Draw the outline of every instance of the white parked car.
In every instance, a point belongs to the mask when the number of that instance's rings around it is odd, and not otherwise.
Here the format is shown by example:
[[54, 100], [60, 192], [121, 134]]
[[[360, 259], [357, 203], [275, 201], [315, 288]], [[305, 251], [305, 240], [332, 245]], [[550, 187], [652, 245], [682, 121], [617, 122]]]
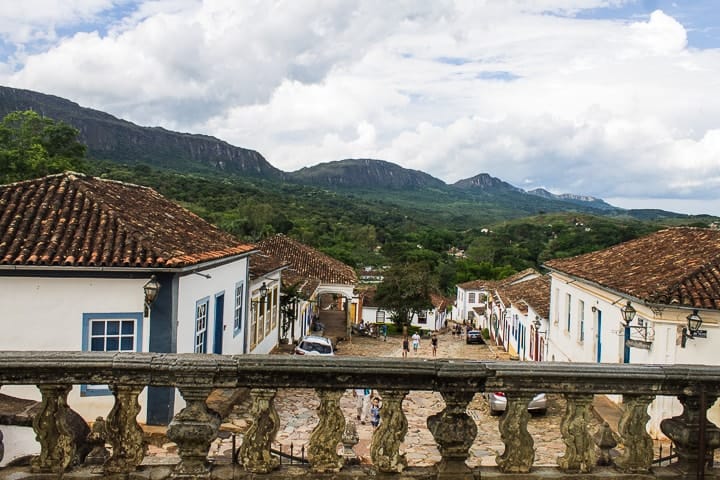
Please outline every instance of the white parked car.
[[334, 355], [334, 351], [332, 343], [329, 338], [315, 335], [309, 335], [302, 338], [294, 350], [294, 354], [299, 355], [317, 355], [330, 356]]
[[[483, 394], [488, 402], [491, 415], [498, 415], [505, 411], [507, 407], [507, 398], [503, 392], [488, 392]], [[541, 414], [545, 414], [547, 410], [547, 400], [545, 392], [535, 395], [528, 405], [528, 410], [533, 413]]]

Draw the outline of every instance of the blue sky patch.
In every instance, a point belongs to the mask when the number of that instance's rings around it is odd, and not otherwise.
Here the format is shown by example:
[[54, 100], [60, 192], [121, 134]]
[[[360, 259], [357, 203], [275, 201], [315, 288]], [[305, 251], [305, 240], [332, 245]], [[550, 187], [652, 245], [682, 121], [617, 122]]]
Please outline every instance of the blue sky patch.
[[476, 78], [484, 80], [494, 80], [510, 82], [519, 79], [521, 77], [511, 72], [505, 71], [485, 71], [479, 72], [476, 76]]

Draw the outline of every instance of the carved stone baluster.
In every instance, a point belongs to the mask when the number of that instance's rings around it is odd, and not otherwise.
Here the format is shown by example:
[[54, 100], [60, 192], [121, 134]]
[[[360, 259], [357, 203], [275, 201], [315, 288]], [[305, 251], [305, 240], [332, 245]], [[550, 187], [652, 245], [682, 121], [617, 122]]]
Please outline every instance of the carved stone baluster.
[[343, 390], [327, 389], [316, 389], [320, 402], [318, 410], [319, 422], [313, 430], [310, 436], [307, 454], [312, 471], [317, 473], [338, 472], [344, 464], [344, 457], [337, 453], [337, 447], [342, 438], [345, 427], [345, 418], [339, 406], [339, 401], [343, 394]]
[[645, 428], [650, 417], [647, 412], [647, 408], [654, 398], [654, 395], [623, 395], [624, 410], [619, 421], [618, 429], [624, 448], [622, 455], [615, 460], [615, 464], [619, 470], [628, 473], [645, 473], [650, 471], [653, 457], [653, 446], [652, 439]]
[[[695, 478], [698, 472], [698, 461], [701, 454], [699, 442], [700, 422], [700, 397], [696, 396], [679, 395], [678, 398], [683, 407], [682, 415], [662, 420], [660, 425], [661, 431], [672, 440], [678, 457], [678, 462], [673, 466], [688, 478]], [[704, 464], [706, 465], [712, 460], [713, 450], [720, 447], [720, 429], [706, 418], [705, 438], [706, 444]], [[706, 406], [712, 406], [717, 399], [717, 396], [706, 395]]]
[[438, 479], [472, 478], [472, 472], [465, 462], [469, 455], [469, 449], [477, 434], [477, 426], [474, 421], [466, 412], [467, 406], [474, 396], [474, 392], [456, 391], [445, 391], [441, 393], [446, 404], [446, 408], [437, 414], [427, 418], [427, 425], [438, 446], [442, 459], [438, 465]]
[[207, 476], [209, 469], [207, 458], [211, 442], [216, 438], [221, 420], [220, 415], [207, 407], [206, 400], [213, 388], [207, 387], [180, 386], [179, 390], [187, 404], [172, 420], [168, 426], [167, 433], [168, 438], [177, 444], [181, 461], [177, 466], [174, 473], [175, 477], [190, 477]]
[[41, 411], [33, 420], [33, 428], [41, 448], [40, 455], [32, 460], [32, 469], [36, 472], [55, 472], [59, 474], [65, 471], [71, 464], [75, 456], [76, 446], [71, 433], [61, 419], [67, 418], [69, 409], [67, 405], [67, 396], [72, 387], [71, 385], [38, 385], [42, 398]]
[[508, 395], [506, 409], [499, 421], [499, 429], [505, 448], [504, 452], [496, 457], [496, 462], [501, 471], [507, 473], [525, 473], [529, 472], [534, 460], [535, 454], [533, 438], [526, 429], [530, 415], [528, 411], [528, 405], [534, 396], [530, 393], [514, 393]]
[[134, 471], [144, 458], [146, 447], [143, 438], [143, 431], [136, 419], [141, 409], [138, 398], [144, 387], [136, 385], [109, 385], [116, 400], [107, 418], [105, 426], [107, 440], [112, 446], [112, 454], [104, 466], [104, 472], [109, 473], [126, 473]]
[[408, 429], [408, 423], [402, 408], [402, 402], [409, 391], [392, 391], [384, 390], [380, 392], [383, 399], [380, 424], [373, 434], [370, 450], [371, 460], [379, 471], [389, 473], [400, 473], [407, 467], [407, 461], [405, 455], [400, 453], [400, 448]]
[[255, 473], [268, 473], [280, 466], [279, 459], [271, 454], [271, 444], [274, 440], [280, 425], [280, 420], [273, 402], [278, 389], [253, 388], [250, 392], [252, 402], [251, 415], [253, 422], [244, 437], [240, 450], [240, 457], [245, 470]]
[[582, 473], [588, 473], [592, 471], [596, 461], [594, 449], [595, 445], [591, 435], [587, 428], [591, 418], [591, 407], [593, 398], [593, 394], [582, 394], [566, 393], [564, 396], [566, 400], [566, 409], [560, 427], [562, 438], [566, 448], [564, 455], [558, 458], [558, 465], [563, 472]]

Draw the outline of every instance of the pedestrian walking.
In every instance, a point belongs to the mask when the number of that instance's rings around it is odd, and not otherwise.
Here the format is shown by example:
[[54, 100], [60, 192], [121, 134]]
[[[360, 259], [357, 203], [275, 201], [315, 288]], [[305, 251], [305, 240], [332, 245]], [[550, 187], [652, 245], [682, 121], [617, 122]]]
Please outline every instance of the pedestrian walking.
[[417, 355], [420, 344], [420, 336], [417, 331], [412, 335], [412, 344], [414, 353]]
[[383, 324], [381, 328], [382, 328], [382, 332], [383, 338], [386, 343], [387, 340], [387, 335], [388, 329], [387, 325]]
[[368, 418], [370, 407], [370, 403], [371, 389], [358, 388], [353, 390], [353, 393], [356, 399], [357, 420], [361, 422], [361, 424], [365, 424]]
[[381, 410], [380, 400], [377, 396], [372, 399], [372, 405], [370, 409], [370, 413], [371, 423], [374, 429], [378, 428], [380, 421], [380, 408]]
[[431, 340], [432, 352], [432, 356], [435, 357], [436, 357], [437, 348], [438, 344], [438, 338], [436, 333], [433, 333]]
[[407, 358], [407, 356], [409, 352], [409, 340], [406, 334], [404, 337], [403, 335], [402, 346], [403, 350], [402, 354], [403, 358]]

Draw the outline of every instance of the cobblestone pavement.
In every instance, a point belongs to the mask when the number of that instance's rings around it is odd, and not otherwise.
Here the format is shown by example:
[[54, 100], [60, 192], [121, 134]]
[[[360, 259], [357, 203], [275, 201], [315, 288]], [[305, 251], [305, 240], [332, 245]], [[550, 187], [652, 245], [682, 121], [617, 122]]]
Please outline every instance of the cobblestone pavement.
[[[411, 391], [404, 401], [403, 408], [408, 420], [408, 432], [401, 449], [406, 453], [409, 465], [428, 466], [440, 461], [440, 456], [433, 438], [426, 425], [427, 418], [443, 409], [445, 405], [440, 394], [435, 392]], [[282, 451], [289, 452], [291, 442], [296, 453], [307, 441], [318, 420], [316, 413], [319, 402], [312, 389], [290, 389], [279, 391], [274, 404], [282, 421], [276, 440], [278, 449], [282, 444]], [[562, 398], [550, 394], [547, 415], [532, 416], [527, 427], [534, 439], [536, 451], [535, 465], [555, 465], [557, 456], [565, 450], [560, 437], [559, 426], [564, 407]], [[498, 417], [489, 415], [487, 405], [482, 396], [477, 394], [469, 406], [468, 412], [478, 425], [478, 433], [470, 451], [469, 465], [495, 465], [495, 456], [501, 454], [504, 448], [498, 429]], [[463, 339], [455, 338], [449, 334], [439, 335], [438, 358], [450, 358], [480, 360], [507, 359], [505, 352], [486, 345], [467, 345]], [[351, 342], [344, 342], [339, 345], [337, 355], [401, 357], [401, 337], [389, 337], [387, 341], [365, 337], [354, 337]], [[372, 434], [372, 426], [357, 424], [360, 441], [354, 450], [365, 462], [369, 462], [369, 446]], [[226, 427], [244, 431], [249, 423], [249, 404], [241, 404], [236, 407], [229, 418], [230, 424]], [[349, 391], [341, 398], [340, 405], [348, 420], [353, 420], [356, 414], [353, 392]], [[409, 358], [432, 358], [429, 339], [423, 339], [418, 353], [410, 352]], [[217, 454], [228, 455], [229, 439], [217, 444]], [[599, 427], [596, 422], [590, 427], [593, 432]]]

